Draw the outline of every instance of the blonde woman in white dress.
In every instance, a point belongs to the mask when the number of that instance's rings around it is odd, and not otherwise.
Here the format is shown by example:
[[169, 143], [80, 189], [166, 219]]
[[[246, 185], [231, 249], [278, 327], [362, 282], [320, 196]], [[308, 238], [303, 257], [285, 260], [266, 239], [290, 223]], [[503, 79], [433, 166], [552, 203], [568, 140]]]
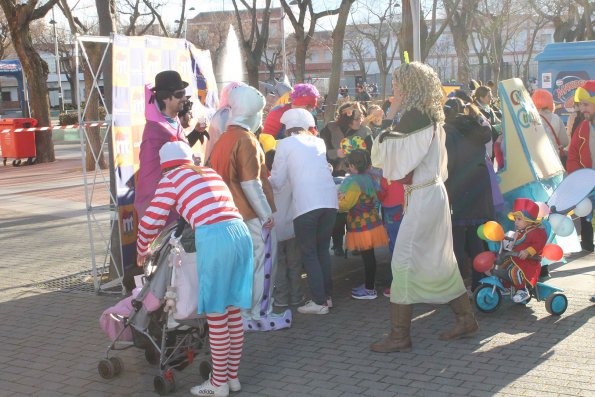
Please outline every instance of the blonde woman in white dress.
[[458, 267], [453, 248], [448, 196], [444, 184], [447, 177], [447, 161], [442, 103], [443, 96], [440, 81], [435, 72], [427, 65], [414, 62], [397, 67], [393, 75], [394, 106], [403, 114], [394, 132], [381, 134], [375, 141], [372, 150], [372, 161], [374, 166], [382, 169], [385, 177], [390, 180], [397, 180], [405, 184], [405, 214], [397, 238], [391, 264], [393, 276], [390, 301], [391, 331], [387, 338], [370, 346], [372, 350], [378, 352], [408, 351], [411, 347], [410, 330], [413, 303], [449, 304], [456, 317], [455, 327], [439, 335], [441, 340], [448, 340], [470, 335], [478, 331], [479, 327], [475, 319]]

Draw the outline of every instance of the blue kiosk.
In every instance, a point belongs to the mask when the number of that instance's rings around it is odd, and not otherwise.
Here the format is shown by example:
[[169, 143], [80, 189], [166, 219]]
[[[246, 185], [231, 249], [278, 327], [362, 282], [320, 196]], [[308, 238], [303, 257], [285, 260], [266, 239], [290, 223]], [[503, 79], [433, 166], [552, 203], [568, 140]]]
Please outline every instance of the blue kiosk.
[[552, 93], [556, 107], [556, 112], [566, 121], [568, 114], [573, 112], [573, 106], [574, 92], [584, 81], [588, 80], [595, 79], [595, 41], [586, 41], [582, 42], [554, 43], [547, 45], [541, 53], [537, 55], [535, 59], [538, 63], [538, 84], [539, 88], [547, 89]]
[[23, 72], [21, 64], [19, 60], [0, 60], [0, 76], [5, 76], [14, 77], [17, 81], [19, 97], [20, 105], [23, 117], [28, 117], [26, 104], [25, 101], [25, 90]]

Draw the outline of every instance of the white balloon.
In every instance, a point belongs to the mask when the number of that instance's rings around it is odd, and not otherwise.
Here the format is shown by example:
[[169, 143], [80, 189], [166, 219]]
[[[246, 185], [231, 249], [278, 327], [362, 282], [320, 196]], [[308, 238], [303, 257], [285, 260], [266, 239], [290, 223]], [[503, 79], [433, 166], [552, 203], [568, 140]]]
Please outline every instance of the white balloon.
[[559, 224], [563, 222], [563, 219], [567, 216], [560, 214], [556, 213], [552, 213], [548, 215], [548, 220], [552, 228], [552, 229], [556, 228]]
[[587, 197], [578, 203], [574, 209], [574, 214], [579, 217], [584, 217], [590, 215], [593, 209], [591, 200]]
[[557, 235], [562, 237], [566, 237], [572, 234], [574, 230], [574, 224], [571, 218], [567, 216], [559, 214], [549, 214], [548, 220], [552, 227], [552, 231]]

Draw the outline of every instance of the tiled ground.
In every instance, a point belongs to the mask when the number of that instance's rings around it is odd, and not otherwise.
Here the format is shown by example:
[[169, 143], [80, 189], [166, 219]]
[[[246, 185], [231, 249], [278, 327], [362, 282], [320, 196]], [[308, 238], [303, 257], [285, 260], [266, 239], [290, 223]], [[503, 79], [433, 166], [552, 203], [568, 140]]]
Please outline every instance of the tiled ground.
[[[448, 307], [420, 305], [415, 308], [412, 328], [413, 349], [410, 353], [376, 354], [368, 351], [368, 345], [388, 332], [388, 302], [384, 297], [373, 301], [356, 301], [348, 298], [348, 292], [362, 277], [359, 258], [334, 259], [335, 287], [334, 307], [328, 316], [305, 316], [296, 313], [293, 327], [288, 330], [248, 335], [240, 373], [243, 389], [237, 396], [296, 396], [591, 396], [595, 395], [595, 306], [587, 302], [594, 289], [594, 254], [571, 261], [553, 272], [552, 284], [564, 284], [570, 302], [568, 310], [561, 318], [549, 317], [542, 302], [532, 302], [526, 307], [506, 304], [493, 315], [478, 314], [481, 330], [476, 337], [447, 343], [438, 340], [437, 333], [452, 324], [453, 318]], [[89, 270], [89, 245], [78, 162], [71, 147], [58, 147], [58, 163], [16, 169], [0, 167], [0, 362], [0, 396], [153, 396], [153, 377], [158, 371], [146, 362], [142, 350], [130, 349], [117, 354], [125, 361], [122, 376], [108, 381], [98, 376], [97, 364], [104, 356], [108, 341], [99, 328], [98, 319], [102, 311], [121, 297], [80, 292], [67, 292], [47, 289], [40, 283]], [[198, 364], [176, 374], [177, 389], [173, 396], [189, 395], [188, 389], [199, 381]], [[387, 252], [378, 252], [382, 269], [386, 271]]]

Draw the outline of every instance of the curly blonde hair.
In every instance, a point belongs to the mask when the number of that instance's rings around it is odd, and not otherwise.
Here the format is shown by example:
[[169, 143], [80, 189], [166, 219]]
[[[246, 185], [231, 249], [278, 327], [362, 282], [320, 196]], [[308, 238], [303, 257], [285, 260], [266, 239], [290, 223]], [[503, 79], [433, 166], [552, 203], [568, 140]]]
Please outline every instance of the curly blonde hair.
[[445, 118], [442, 106], [444, 95], [441, 82], [436, 73], [430, 66], [419, 62], [412, 62], [407, 64], [401, 64], [393, 73], [393, 79], [402, 95], [402, 110], [405, 111], [416, 109], [426, 114], [433, 122], [443, 123]]

